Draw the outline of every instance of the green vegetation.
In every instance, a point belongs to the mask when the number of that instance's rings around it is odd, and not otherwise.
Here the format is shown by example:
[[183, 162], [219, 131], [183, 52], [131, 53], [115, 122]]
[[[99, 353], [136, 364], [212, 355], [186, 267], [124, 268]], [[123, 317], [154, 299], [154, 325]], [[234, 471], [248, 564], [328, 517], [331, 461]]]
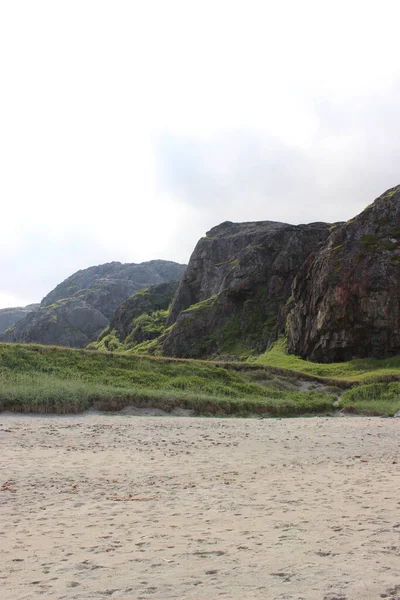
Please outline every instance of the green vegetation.
[[385, 199], [389, 199], [394, 196], [394, 194], [398, 191], [399, 187], [400, 186], [396, 186], [396, 187], [388, 191], [384, 196]]
[[355, 359], [348, 362], [325, 364], [309, 362], [296, 356], [287, 354], [286, 345], [286, 339], [282, 338], [267, 352], [256, 359], [253, 363], [263, 365], [277, 373], [299, 378], [311, 378], [327, 385], [325, 392], [333, 392], [345, 388], [351, 388], [344, 392], [339, 401], [338, 406], [343, 412], [375, 416], [393, 416], [400, 408], [400, 356], [380, 360], [374, 359]]
[[367, 385], [363, 385], [347, 391], [343, 395], [340, 400], [339, 405], [344, 412], [353, 413], [364, 415], [387, 416], [393, 416], [396, 412], [400, 410], [400, 382], [392, 382], [388, 383], [375, 383]]
[[[106, 410], [118, 410], [128, 405], [157, 407], [169, 411], [178, 406], [191, 409], [200, 414], [234, 414], [239, 415], [256, 414], [289, 416], [310, 413], [325, 413], [332, 410], [333, 397], [322, 393], [287, 390], [267, 379], [260, 384], [246, 378], [246, 370], [236, 371], [221, 364], [119, 354], [45, 346], [14, 344], [0, 344], [0, 410], [31, 412], [52, 412], [57, 413], [78, 412], [90, 408]], [[265, 369], [248, 365], [247, 369], [253, 376], [256, 371], [260, 373]]]
[[[252, 297], [247, 300], [247, 309], [245, 313], [235, 312], [235, 306], [232, 300], [224, 295], [224, 291], [203, 301], [192, 305], [181, 313], [187, 319], [178, 321], [178, 328], [183, 327], [194, 319], [202, 318], [206, 322], [218, 320], [223, 323], [219, 328], [208, 335], [204, 335], [195, 345], [199, 356], [221, 356], [228, 355], [235, 356], [239, 360], [245, 360], [260, 353], [266, 344], [265, 340], [269, 340], [275, 333], [278, 325], [277, 312], [277, 306], [284, 298], [275, 296], [272, 300], [267, 292], [260, 288]], [[226, 302], [231, 303], [229, 317], [227, 317]], [[205, 311], [202, 315], [200, 311]]]
[[89, 349], [113, 352], [125, 352], [146, 353], [151, 346], [155, 346], [150, 343], [166, 331], [165, 325], [169, 312], [168, 310], [159, 310], [149, 314], [143, 314], [131, 320], [130, 327], [130, 334], [121, 342], [114, 329], [107, 328], [99, 337], [98, 341], [91, 343]]
[[311, 376], [321, 381], [334, 382], [343, 388], [353, 384], [357, 384], [394, 379], [400, 379], [400, 356], [382, 360], [374, 359], [355, 359], [348, 362], [324, 364], [320, 363], [315, 363], [304, 360], [297, 356], [288, 354], [287, 351], [287, 343], [285, 338], [282, 338], [265, 353], [253, 361], [256, 364], [262, 365], [278, 369], [297, 376]]
[[131, 333], [126, 337], [125, 344], [128, 349], [131, 344], [136, 344], [138, 340], [148, 341], [157, 337], [163, 333], [165, 329], [165, 325], [169, 314], [169, 310], [159, 310], [149, 314], [143, 314], [133, 320]]
[[[115, 411], [128, 405], [159, 408], [169, 412], [178, 407], [192, 409], [196, 414], [235, 415], [295, 416], [304, 414], [331, 413], [338, 395], [346, 389], [339, 401], [339, 408], [344, 412], [371, 415], [394, 415], [400, 408], [400, 357], [383, 360], [365, 359], [333, 364], [312, 363], [286, 353], [286, 340], [281, 338], [267, 353], [246, 363], [201, 361], [165, 358], [129, 353], [116, 353], [23, 344], [0, 344], [0, 411], [66, 413], [81, 412], [90, 408]], [[157, 340], [142, 343], [141, 352], [151, 352]]]
[[[142, 355], [159, 355], [161, 351], [161, 346], [159, 338], [153, 340], [149, 340], [138, 344], [128, 351], [133, 354]], [[172, 328], [169, 328], [164, 331], [168, 331]]]
[[118, 316], [100, 335], [97, 340], [89, 345], [89, 349], [112, 352], [155, 353], [159, 347], [159, 343], [151, 343], [167, 331], [166, 324], [169, 315], [170, 307], [178, 282], [169, 282], [140, 290], [123, 303], [117, 312]]
[[238, 258], [234, 258], [223, 262], [217, 263], [214, 265], [217, 267], [222, 266], [229, 265], [231, 269], [237, 268], [238, 267], [240, 263], [240, 259]]
[[389, 230], [389, 235], [394, 238], [400, 238], [400, 228], [393, 228]]
[[217, 303], [220, 294], [216, 294], [216, 295], [210, 297], [202, 301], [195, 304], [193, 304], [186, 309], [182, 311], [183, 314], [192, 313], [209, 308], [213, 306]]
[[389, 251], [396, 250], [398, 246], [398, 242], [391, 239], [384, 238], [380, 238], [375, 235], [363, 235], [360, 239], [361, 244], [366, 251], [374, 252], [387, 250]]

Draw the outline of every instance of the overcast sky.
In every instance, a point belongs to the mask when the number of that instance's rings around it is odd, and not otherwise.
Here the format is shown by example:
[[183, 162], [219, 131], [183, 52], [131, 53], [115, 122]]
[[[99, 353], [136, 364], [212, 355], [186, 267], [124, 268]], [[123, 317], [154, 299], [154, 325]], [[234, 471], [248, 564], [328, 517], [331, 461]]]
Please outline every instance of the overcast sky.
[[160, 257], [186, 263], [198, 238], [220, 221], [279, 220], [293, 223], [348, 220], [388, 188], [400, 183], [400, 66], [398, 46], [400, 9], [397, 1], [370, 1], [134, 0], [6, 0], [0, 3], [0, 307], [37, 302], [54, 286], [76, 270], [109, 261], [139, 262]]

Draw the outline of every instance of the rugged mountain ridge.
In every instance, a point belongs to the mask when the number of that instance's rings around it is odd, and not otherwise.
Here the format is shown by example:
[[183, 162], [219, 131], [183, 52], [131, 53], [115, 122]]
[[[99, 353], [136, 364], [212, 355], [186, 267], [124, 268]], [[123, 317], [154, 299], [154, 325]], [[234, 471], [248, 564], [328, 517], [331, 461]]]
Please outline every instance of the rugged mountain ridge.
[[295, 225], [268, 221], [243, 223], [226, 222], [213, 228], [198, 242], [187, 267], [164, 261], [153, 261], [139, 265], [112, 263], [80, 271], [63, 282], [44, 298], [39, 309], [29, 314], [0, 336], [0, 341], [25, 341], [102, 349], [161, 354], [174, 357], [235, 359], [263, 353], [283, 332], [288, 334], [288, 352], [319, 362], [333, 362], [365, 357], [382, 358], [400, 354], [400, 185], [387, 191], [359, 215], [346, 223]]
[[306, 261], [298, 273], [293, 285], [294, 307], [289, 318], [288, 351], [311, 360], [321, 362], [333, 362], [366, 357], [383, 358], [400, 354], [400, 185], [387, 191], [378, 198], [359, 215], [334, 230], [323, 247]]
[[31, 312], [35, 310], [39, 307], [39, 304], [31, 304], [24, 307], [13, 307], [0, 309], [0, 333], [5, 332], [8, 328], [13, 326], [20, 320], [25, 317]]
[[180, 279], [186, 266], [169, 261], [156, 260], [138, 264], [124, 264], [114, 262], [88, 268], [73, 274], [60, 284], [43, 299], [39, 308], [25, 317], [0, 336], [0, 341], [13, 342], [31, 342], [78, 347], [83, 347], [97, 338], [121, 303], [138, 290], [149, 286], [167, 281]]
[[328, 237], [330, 225], [325, 223], [314, 223], [306, 225], [293, 225], [268, 221], [262, 222], [238, 223], [226, 222], [212, 229], [198, 243], [192, 255], [173, 302], [167, 325], [172, 329], [159, 339], [161, 353], [168, 356], [197, 358], [222, 355], [243, 356], [264, 351], [285, 329], [286, 305], [291, 295], [292, 282], [304, 260]]

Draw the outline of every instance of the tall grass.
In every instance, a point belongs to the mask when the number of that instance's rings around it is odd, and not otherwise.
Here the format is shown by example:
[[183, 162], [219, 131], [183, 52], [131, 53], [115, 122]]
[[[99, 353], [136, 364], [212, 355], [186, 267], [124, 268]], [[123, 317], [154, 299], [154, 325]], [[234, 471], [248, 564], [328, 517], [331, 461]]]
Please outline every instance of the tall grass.
[[326, 364], [324, 363], [315, 363], [304, 360], [297, 356], [288, 354], [287, 351], [287, 343], [285, 338], [282, 338], [273, 345], [271, 349], [257, 358], [251, 363], [288, 371], [297, 375], [310, 375], [319, 379], [333, 381], [341, 383], [366, 383], [378, 380], [391, 380], [400, 379], [400, 356], [380, 360], [376, 359], [356, 359], [346, 362]]
[[[189, 408], [200, 414], [264, 414], [270, 416], [327, 413], [333, 410], [335, 397], [323, 392], [329, 391], [327, 384], [336, 384], [335, 393], [341, 388], [352, 388], [344, 393], [339, 404], [342, 411], [374, 415], [394, 415], [400, 408], [400, 357], [381, 361], [368, 359], [336, 364], [316, 364], [286, 354], [284, 340], [280, 340], [270, 351], [252, 363], [222, 363], [143, 356], [23, 344], [0, 344], [0, 410], [28, 412], [75, 413], [92, 408], [104, 410], [119, 410], [130, 404], [140, 407], [153, 407], [170, 411], [177, 407]], [[325, 389], [305, 392], [299, 391], [299, 380], [303, 378], [325, 382]]]
[[367, 385], [363, 385], [347, 391], [343, 395], [340, 400], [339, 405], [345, 412], [352, 413], [375, 416], [394, 416], [400, 409], [400, 382], [391, 382], [387, 383], [375, 383]]
[[13, 344], [0, 344], [0, 410], [7, 410], [27, 412], [52, 412], [56, 413], [81, 412], [90, 408], [98, 408], [104, 410], [118, 410], [130, 404], [156, 407], [169, 411], [178, 406], [192, 409], [198, 413], [223, 414], [238, 414], [261, 413], [272, 415], [291, 415], [331, 411], [333, 398], [322, 394], [282, 390], [248, 381], [240, 374], [216, 365], [186, 361], [157, 360], [152, 358], [50, 347]]

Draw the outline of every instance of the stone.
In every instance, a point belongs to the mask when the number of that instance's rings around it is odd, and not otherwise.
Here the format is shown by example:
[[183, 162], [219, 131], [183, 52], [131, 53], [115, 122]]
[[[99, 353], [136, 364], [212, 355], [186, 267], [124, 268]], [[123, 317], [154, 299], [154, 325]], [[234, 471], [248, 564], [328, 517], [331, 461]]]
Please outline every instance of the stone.
[[334, 362], [368, 357], [383, 358], [400, 354], [400, 185], [387, 191], [355, 218], [333, 230], [323, 247], [311, 255], [300, 269], [293, 286], [294, 307], [288, 319], [288, 351], [311, 361]]
[[2, 334], [0, 334], [0, 342], [29, 342], [76, 347], [83, 347], [95, 340], [107, 325], [118, 307], [135, 292], [150, 285], [179, 279], [187, 266], [169, 261], [154, 260], [145, 263], [137, 264], [124, 264], [114, 262], [88, 268], [77, 272], [61, 283], [43, 299], [40, 306]]
[[268, 221], [261, 222], [237, 223], [226, 222], [212, 229], [198, 243], [192, 255], [173, 302], [167, 325], [174, 327], [160, 339], [161, 353], [168, 356], [200, 358], [224, 355], [243, 356], [262, 353], [285, 330], [287, 304], [290, 299], [292, 282], [304, 260], [328, 237], [330, 224], [314, 223], [307, 225], [293, 225]]
[[25, 317], [31, 312], [35, 310], [39, 307], [39, 304], [32, 304], [25, 307], [13, 307], [0, 309], [0, 333], [5, 332], [8, 328], [13, 326], [20, 320]]

